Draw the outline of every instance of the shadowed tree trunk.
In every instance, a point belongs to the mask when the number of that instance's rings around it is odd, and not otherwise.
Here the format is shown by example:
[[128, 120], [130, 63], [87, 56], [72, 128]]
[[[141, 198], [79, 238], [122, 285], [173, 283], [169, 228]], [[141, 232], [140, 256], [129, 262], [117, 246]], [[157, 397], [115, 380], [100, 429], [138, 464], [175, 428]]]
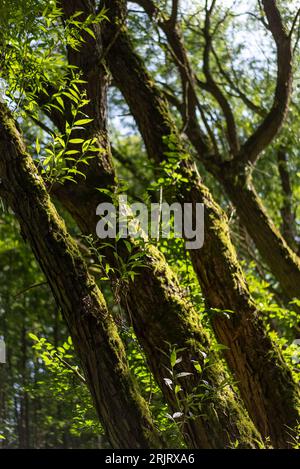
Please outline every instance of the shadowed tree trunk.
[[122, 342], [119, 337], [115, 323], [107, 310], [104, 298], [94, 281], [89, 275], [78, 251], [76, 244], [68, 234], [63, 223], [51, 202], [43, 183], [27, 151], [11, 115], [2, 102], [0, 108], [0, 158], [1, 196], [6, 200], [18, 219], [23, 237], [28, 241], [47, 279], [68, 326], [76, 350], [81, 360], [87, 384], [91, 392], [97, 412], [113, 448], [162, 448], [164, 444], [153, 424], [146, 404], [139, 394], [130, 374]]
[[253, 185], [251, 175], [244, 172], [240, 173], [235, 178], [235, 171], [230, 172], [224, 168], [220, 170], [219, 179], [237, 210], [238, 216], [252, 238], [259, 252], [275, 277], [279, 282], [282, 289], [286, 296], [291, 299], [299, 297], [300, 273], [300, 260], [297, 254], [292, 249], [282, 235], [267, 212]]
[[[175, 127], [170, 118], [167, 105], [145, 68], [141, 60], [134, 52], [126, 30], [125, 22], [126, 18], [125, 1], [109, 1], [109, 13], [110, 23], [106, 23], [105, 36], [105, 44], [107, 48], [107, 60], [115, 82], [125, 98], [141, 132], [150, 158], [159, 163], [165, 161], [168, 149], [168, 139], [172, 137], [172, 153], [177, 152], [179, 159], [182, 155], [181, 175], [190, 182], [184, 189], [179, 185], [176, 195], [178, 201], [205, 203], [205, 241], [202, 249], [191, 251], [192, 261], [205, 297], [208, 307], [212, 309], [211, 315], [213, 327], [220, 342], [228, 347], [225, 353], [228, 363], [237, 380], [243, 399], [252, 418], [263, 435], [270, 436], [275, 447], [287, 447], [289, 438], [287, 428], [296, 426], [299, 416], [299, 391], [290, 371], [279, 352], [268, 336], [251, 297], [230, 239], [226, 216], [213, 200], [208, 190], [201, 181], [192, 163], [186, 157], [185, 151], [181, 144]], [[228, 310], [233, 312], [227, 315], [215, 310]]]
[[290, 247], [295, 251], [297, 251], [299, 246], [296, 241], [297, 228], [296, 227], [296, 215], [295, 211], [293, 207], [293, 191], [291, 182], [290, 177], [288, 155], [288, 151], [282, 146], [277, 152], [277, 162], [280, 179], [281, 183], [283, 200], [281, 209], [280, 209], [282, 220], [281, 228], [281, 232], [284, 238], [287, 242]]

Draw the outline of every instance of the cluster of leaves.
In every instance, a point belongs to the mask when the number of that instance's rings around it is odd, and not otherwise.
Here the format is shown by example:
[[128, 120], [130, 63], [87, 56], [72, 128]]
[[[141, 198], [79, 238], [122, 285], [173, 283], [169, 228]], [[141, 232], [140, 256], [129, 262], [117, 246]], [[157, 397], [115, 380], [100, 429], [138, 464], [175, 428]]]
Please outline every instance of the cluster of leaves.
[[[104, 242], [99, 246], [97, 246], [92, 236], [93, 235], [84, 236], [92, 256], [93, 267], [97, 269], [101, 275], [97, 280], [104, 281], [108, 281], [111, 277], [118, 280], [119, 288], [128, 286], [129, 281], [134, 281], [135, 276], [139, 274], [139, 269], [146, 267], [144, 260], [147, 250], [147, 244], [142, 241], [137, 243], [135, 240], [129, 240], [120, 238], [120, 232], [113, 242]], [[103, 251], [108, 249], [114, 257], [115, 263], [114, 267], [108, 263], [105, 253]], [[120, 249], [124, 254], [124, 246], [127, 253], [126, 259], [125, 257], [119, 253]], [[139, 250], [136, 249], [137, 245], [139, 246]]]
[[300, 344], [296, 337], [298, 337], [299, 325], [299, 315], [300, 301], [296, 299], [290, 302], [288, 306], [282, 305], [276, 301], [276, 292], [270, 290], [271, 284], [263, 279], [257, 276], [255, 262], [250, 262], [247, 271], [247, 278], [250, 290], [258, 305], [260, 310], [263, 314], [263, 318], [267, 329], [270, 335], [273, 340], [281, 350], [294, 375], [295, 381], [300, 382]]
[[180, 435], [179, 428], [175, 419], [170, 419], [167, 406], [164, 400], [160, 389], [156, 383], [151, 372], [148, 367], [144, 353], [140, 346], [132, 329], [125, 327], [122, 332], [122, 338], [125, 344], [130, 367], [138, 382], [144, 397], [148, 403], [152, 413], [155, 422], [158, 428], [166, 438], [168, 442], [175, 447], [180, 448], [183, 444]]
[[[222, 389], [233, 383], [226, 379], [216, 387], [211, 385], [206, 378], [208, 369], [213, 366], [214, 362], [219, 358], [219, 353], [224, 347], [221, 345], [213, 342], [208, 353], [202, 351], [203, 359], [202, 364], [195, 360], [192, 360], [192, 364], [198, 377], [197, 384], [193, 386], [191, 392], [184, 393], [182, 387], [182, 379], [193, 379], [195, 374], [189, 371], [177, 370], [182, 361], [182, 357], [181, 353], [185, 350], [169, 344], [169, 352], [170, 366], [166, 367], [167, 375], [164, 379], [167, 386], [171, 389], [174, 394], [177, 409], [172, 415], [167, 414], [169, 419], [176, 422], [182, 430], [188, 420], [192, 420], [203, 414], [203, 402], [208, 400], [212, 403], [215, 396], [222, 392]], [[213, 405], [210, 407], [213, 409]]]
[[34, 343], [33, 348], [35, 352], [38, 363], [42, 361], [50, 373], [51, 379], [40, 379], [35, 385], [35, 387], [29, 387], [28, 392], [34, 397], [35, 393], [40, 391], [40, 387], [45, 392], [51, 393], [54, 398], [59, 402], [63, 402], [72, 396], [73, 415], [70, 424], [70, 433], [78, 438], [84, 433], [88, 434], [103, 435], [103, 430], [100, 425], [95, 412], [89, 392], [85, 384], [85, 380], [78, 365], [77, 366], [72, 343], [70, 336], [61, 346], [55, 347], [44, 337], [40, 338], [32, 333], [28, 333], [29, 337]]
[[168, 189], [172, 189], [175, 185], [177, 189], [183, 186], [187, 187], [189, 183], [189, 179], [183, 175], [180, 168], [183, 160], [189, 157], [189, 155], [183, 151], [178, 154], [177, 136], [171, 134], [171, 135], [164, 137], [164, 143], [167, 149], [164, 154], [166, 158], [159, 166], [159, 174], [155, 181], [151, 185], [149, 190], [156, 190], [161, 188]]
[[36, 0], [25, 0], [15, 1], [4, 1], [4, 5], [1, 5], [1, 29], [3, 33], [1, 37], [1, 45], [2, 53], [0, 58], [1, 72], [1, 77], [4, 82], [7, 96], [10, 102], [16, 103], [14, 110], [20, 112], [37, 112], [38, 106], [36, 97], [47, 91], [47, 85], [50, 83], [58, 88], [63, 83], [70, 72], [71, 67], [67, 64], [65, 51], [67, 47], [77, 50], [86, 41], [85, 34], [95, 37], [94, 28], [106, 18], [104, 7], [96, 14], [84, 15], [80, 10], [75, 13], [63, 23], [62, 18], [62, 10], [55, 0], [37, 2]]
[[82, 138], [87, 127], [85, 127], [93, 121], [83, 111], [84, 107], [90, 102], [86, 98], [86, 94], [78, 89], [78, 85], [85, 82], [78, 77], [74, 77], [70, 82], [67, 90], [63, 89], [54, 94], [50, 103], [45, 107], [50, 108], [54, 108], [59, 112], [63, 114], [65, 110], [64, 96], [68, 98], [69, 113], [72, 119], [71, 122], [66, 121], [64, 134], [56, 133], [42, 150], [45, 156], [41, 155], [41, 147], [38, 137], [36, 140], [36, 152], [41, 170], [44, 180], [50, 183], [62, 183], [67, 180], [77, 183], [76, 177], [81, 176], [85, 179], [85, 174], [79, 169], [84, 165], [88, 165], [90, 160], [92, 159], [102, 151], [96, 144], [96, 138]]

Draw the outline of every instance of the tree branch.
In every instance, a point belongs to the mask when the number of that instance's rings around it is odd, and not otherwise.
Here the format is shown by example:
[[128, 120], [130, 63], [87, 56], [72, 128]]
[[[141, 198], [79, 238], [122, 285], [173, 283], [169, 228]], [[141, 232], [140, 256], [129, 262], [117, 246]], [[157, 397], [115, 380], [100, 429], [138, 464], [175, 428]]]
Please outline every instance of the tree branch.
[[224, 68], [221, 63], [221, 61], [213, 47], [212, 48], [212, 52], [216, 61], [216, 63], [219, 69], [220, 73], [230, 86], [234, 92], [235, 91], [237, 93], [237, 97], [240, 98], [249, 109], [262, 117], [264, 117], [266, 113], [264, 109], [261, 107], [257, 105], [252, 101], [248, 97], [238, 86], [233, 80], [230, 75]]
[[211, 17], [215, 4], [213, 0], [209, 9], [206, 1], [205, 16], [205, 22], [203, 32], [205, 43], [203, 55], [203, 71], [206, 79], [205, 83], [198, 81], [197, 82], [200, 87], [210, 92], [217, 102], [222, 110], [226, 121], [227, 133], [227, 138], [231, 153], [234, 156], [238, 154], [240, 148], [236, 126], [234, 115], [229, 102], [225, 95], [215, 81], [211, 73], [210, 62], [210, 55], [212, 51], [212, 36], [210, 31], [211, 21]]
[[290, 98], [292, 86], [292, 54], [291, 39], [285, 30], [276, 0], [262, 0], [263, 7], [268, 21], [268, 27], [271, 32], [277, 48], [277, 81], [272, 108], [261, 124], [243, 145], [239, 154], [237, 155], [236, 160], [240, 162], [244, 165], [255, 163], [259, 155], [276, 136], [284, 122], [287, 114]]
[[170, 23], [174, 28], [177, 22], [178, 11], [179, 5], [179, 0], [172, 0], [172, 9], [170, 19]]
[[218, 153], [217, 145], [212, 132], [204, 115], [204, 113], [196, 92], [196, 77], [191, 67], [183, 41], [181, 29], [177, 23], [172, 23], [169, 19], [164, 21], [156, 18], [162, 17], [158, 8], [152, 0], [135, 0], [138, 4], [144, 8], [149, 18], [156, 21], [158, 26], [164, 33], [168, 41], [169, 49], [180, 76], [184, 101], [180, 107], [180, 111], [183, 121], [183, 130], [195, 128], [198, 136], [198, 149], [203, 156], [207, 156], [210, 152], [210, 145], [207, 137], [202, 131], [199, 125], [196, 111], [198, 109], [202, 118], [204, 117], [203, 121], [215, 152]]

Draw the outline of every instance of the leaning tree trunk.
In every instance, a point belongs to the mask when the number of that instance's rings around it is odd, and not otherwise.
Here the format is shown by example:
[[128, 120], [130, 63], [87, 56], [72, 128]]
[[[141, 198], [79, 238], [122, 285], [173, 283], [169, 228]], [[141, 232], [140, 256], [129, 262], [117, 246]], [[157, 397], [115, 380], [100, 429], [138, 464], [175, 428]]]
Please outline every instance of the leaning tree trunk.
[[219, 341], [227, 346], [225, 353], [230, 369], [234, 371], [245, 404], [256, 425], [264, 436], [269, 435], [274, 446], [279, 447], [287, 447], [290, 441], [289, 435], [290, 429], [295, 427], [299, 419], [300, 399], [298, 386], [293, 380], [291, 371], [285, 363], [281, 354], [271, 340], [265, 329], [263, 322], [255, 305], [250, 295], [241, 269], [238, 263], [234, 249], [231, 243], [227, 218], [223, 211], [215, 203], [205, 187], [196, 178], [193, 189], [186, 196], [185, 200], [191, 200], [195, 203], [200, 202], [205, 203], [205, 232], [209, 231], [214, 236], [206, 236], [205, 245], [200, 254], [196, 251], [191, 251], [192, 262], [208, 306], [212, 308], [212, 324]]
[[234, 311], [229, 317], [212, 313], [213, 326], [219, 341], [228, 347], [225, 355], [229, 365], [236, 378], [246, 406], [257, 427], [265, 437], [270, 436], [275, 447], [287, 447], [290, 439], [288, 427], [294, 428], [299, 418], [299, 391], [287, 366], [284, 362], [280, 353], [269, 338], [250, 295], [229, 236], [228, 224], [225, 216], [201, 181], [192, 164], [186, 157], [175, 128], [171, 120], [166, 103], [145, 69], [141, 60], [134, 52], [125, 27], [125, 4], [121, 1], [111, 1], [110, 22], [106, 27], [105, 38], [108, 49], [107, 57], [110, 69], [116, 84], [123, 94], [129, 106], [143, 137], [149, 156], [158, 163], [165, 161], [168, 148], [168, 137], [172, 136], [172, 151], [183, 157], [181, 168], [182, 175], [191, 182], [183, 191], [181, 186], [176, 193], [179, 201], [205, 204], [205, 241], [202, 249], [192, 251], [192, 261], [208, 305], [212, 309]]
[[66, 321], [76, 350], [81, 360], [85, 376], [95, 404], [96, 409], [112, 447], [119, 448], [161, 448], [164, 444], [153, 424], [146, 403], [141, 397], [131, 377], [122, 343], [119, 337], [115, 323], [107, 310], [104, 298], [94, 281], [89, 275], [78, 251], [76, 244], [68, 234], [63, 223], [51, 202], [43, 183], [31, 159], [26, 152], [26, 148], [11, 116], [5, 105], [0, 103], [0, 173], [1, 181], [0, 192], [14, 212], [20, 224], [22, 235], [29, 243], [47, 279]]
[[254, 242], [262, 258], [266, 263], [277, 280], [286, 296], [291, 299], [300, 297], [300, 258], [291, 248], [281, 234], [268, 214], [253, 186], [251, 175], [244, 172], [235, 177], [235, 172], [229, 173], [224, 172], [219, 178], [236, 208], [238, 215]]

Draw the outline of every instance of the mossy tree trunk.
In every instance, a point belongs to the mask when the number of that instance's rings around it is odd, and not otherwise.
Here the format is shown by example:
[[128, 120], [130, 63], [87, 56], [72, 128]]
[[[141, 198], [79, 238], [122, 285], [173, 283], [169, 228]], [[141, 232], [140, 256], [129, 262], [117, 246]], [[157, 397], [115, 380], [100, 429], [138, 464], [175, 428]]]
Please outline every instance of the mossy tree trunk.
[[68, 234], [64, 225], [51, 202], [41, 178], [38, 174], [33, 162], [26, 152], [26, 148], [11, 116], [5, 105], [0, 103], [0, 159], [1, 195], [6, 200], [18, 219], [23, 237], [27, 240], [47, 279], [68, 326], [74, 345], [82, 364], [86, 380], [94, 401], [96, 409], [109, 441], [114, 448], [160, 448], [165, 445], [153, 424], [146, 402], [142, 399], [130, 373], [124, 349], [115, 324], [107, 308], [102, 294], [94, 281], [89, 275], [80, 255], [76, 244]]
[[243, 274], [237, 260], [235, 251], [231, 243], [227, 218], [223, 211], [215, 203], [205, 187], [197, 180], [196, 186], [187, 196], [196, 203], [201, 202], [205, 204], [205, 233], [209, 232], [214, 234], [205, 238], [205, 245], [200, 254], [196, 251], [191, 251], [191, 256], [194, 268], [199, 280], [208, 307], [212, 308], [211, 317], [214, 330], [219, 341], [228, 347], [224, 352], [230, 368], [234, 373], [244, 401], [249, 412], [260, 431], [265, 436], [269, 436], [274, 446], [279, 447], [288, 447], [290, 440], [289, 435], [290, 429], [295, 427], [299, 418], [300, 404], [299, 388], [293, 380], [291, 372], [277, 348], [268, 335], [258, 310], [251, 297]]
[[225, 188], [237, 211], [238, 216], [253, 240], [262, 258], [269, 267], [271, 271], [280, 284], [283, 292], [289, 299], [300, 298], [300, 258], [283, 237], [266, 210], [254, 187], [251, 175], [244, 171], [240, 174], [235, 175], [236, 171], [219, 172], [219, 178]]
[[233, 312], [228, 317], [212, 313], [212, 323], [219, 341], [227, 346], [226, 357], [229, 365], [236, 378], [245, 403], [250, 414], [257, 427], [265, 437], [270, 436], [273, 445], [277, 447], [287, 447], [290, 438], [288, 427], [293, 428], [299, 419], [299, 391], [287, 366], [284, 362], [280, 353], [268, 337], [258, 312], [250, 296], [246, 282], [237, 260], [235, 251], [231, 243], [226, 216], [214, 201], [208, 190], [203, 184], [192, 163], [187, 160], [176, 130], [169, 114], [166, 102], [145, 69], [141, 60], [134, 52], [125, 25], [126, 18], [125, 3], [121, 1], [111, 1], [110, 22], [106, 28], [105, 39], [108, 50], [107, 57], [110, 69], [116, 84], [124, 96], [136, 121], [145, 143], [150, 158], [159, 164], [166, 160], [166, 154], [169, 150], [166, 140], [172, 135], [173, 152], [177, 151], [178, 157], [183, 156], [181, 167], [181, 174], [191, 182], [186, 188], [178, 187], [176, 195], [180, 202], [205, 203], [205, 240], [203, 249], [191, 251], [192, 261], [209, 308], [216, 310], [229, 310]]

